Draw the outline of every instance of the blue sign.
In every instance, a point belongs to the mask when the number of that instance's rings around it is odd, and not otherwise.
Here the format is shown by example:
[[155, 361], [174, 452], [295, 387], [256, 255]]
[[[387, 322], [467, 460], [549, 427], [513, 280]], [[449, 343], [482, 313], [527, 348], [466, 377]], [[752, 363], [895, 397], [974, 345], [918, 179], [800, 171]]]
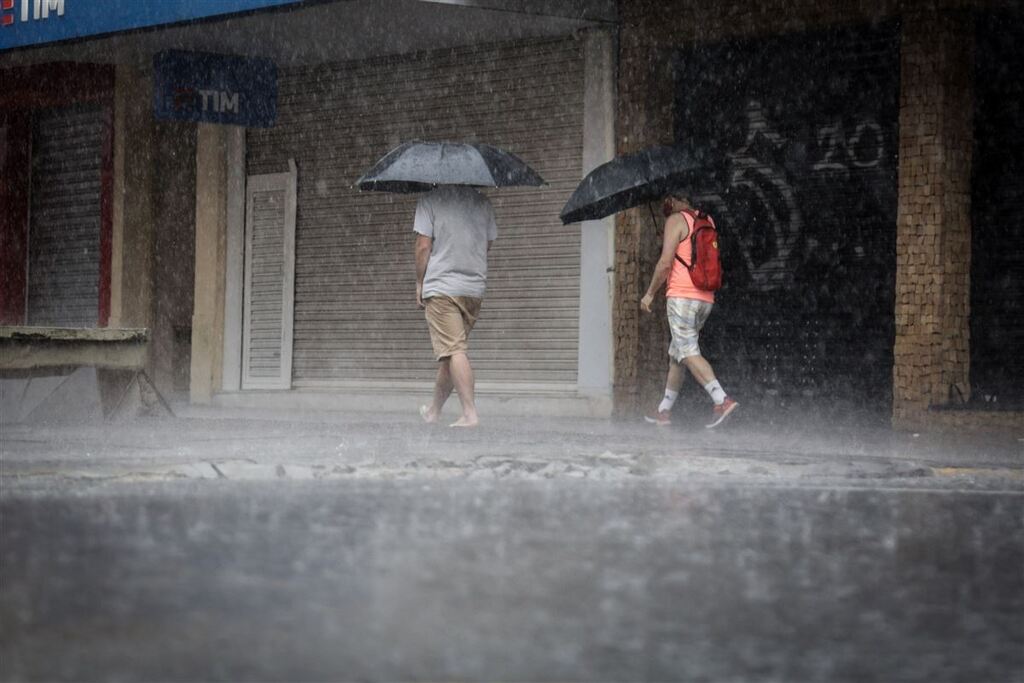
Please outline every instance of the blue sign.
[[276, 121], [277, 90], [277, 72], [275, 64], [267, 59], [242, 57], [199, 52], [165, 51], [154, 56], [154, 112], [157, 119], [216, 123], [249, 127], [271, 127]]
[[48, 43], [160, 25], [184, 22], [219, 15], [250, 11], [303, 2], [305, 0], [0, 0], [0, 50]]

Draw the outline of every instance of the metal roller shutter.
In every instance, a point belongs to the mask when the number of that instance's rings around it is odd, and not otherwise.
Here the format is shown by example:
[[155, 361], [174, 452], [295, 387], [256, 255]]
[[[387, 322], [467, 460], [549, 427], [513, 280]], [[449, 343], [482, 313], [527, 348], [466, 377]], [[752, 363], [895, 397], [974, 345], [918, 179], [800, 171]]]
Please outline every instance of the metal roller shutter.
[[1020, 77], [1024, 69], [1024, 32], [1020, 14], [979, 16], [977, 35], [975, 141], [972, 187], [971, 346], [971, 380], [976, 399], [989, 402], [992, 407], [1024, 409], [1024, 230], [1024, 80]]
[[897, 26], [878, 26], [699, 46], [676, 55], [676, 139], [700, 147], [729, 170], [696, 198], [719, 222], [726, 279], [701, 344], [728, 390], [770, 404], [810, 403], [820, 406], [862, 406], [884, 420], [891, 404], [897, 181], [899, 59]]
[[487, 299], [470, 348], [480, 385], [494, 382], [569, 389], [575, 387], [578, 357], [580, 229], [562, 227], [556, 216], [580, 177], [582, 162], [583, 63], [578, 41], [561, 40], [457, 49], [283, 71], [279, 85], [279, 119], [276, 128], [248, 133], [248, 172], [278, 171], [289, 156], [296, 157], [300, 170], [297, 228], [294, 375], [296, 386], [381, 381], [393, 383], [430, 381], [436, 369], [422, 312], [415, 308], [412, 223], [416, 197], [359, 192], [350, 188], [355, 179], [390, 148], [408, 139], [479, 141], [497, 145], [520, 155], [546, 178], [549, 187], [488, 191], [496, 210], [500, 235], [491, 253]]
[[27, 316], [28, 325], [43, 325], [93, 327], [97, 325], [99, 313], [102, 154], [105, 118], [100, 106], [76, 106], [39, 111], [34, 117], [33, 125]]

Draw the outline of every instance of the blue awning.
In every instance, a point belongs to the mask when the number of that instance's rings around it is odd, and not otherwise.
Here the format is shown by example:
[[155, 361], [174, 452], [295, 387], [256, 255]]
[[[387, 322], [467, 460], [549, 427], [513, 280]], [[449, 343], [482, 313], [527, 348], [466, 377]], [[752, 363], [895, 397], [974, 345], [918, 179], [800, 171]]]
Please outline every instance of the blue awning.
[[0, 50], [37, 45], [161, 25], [180, 23], [208, 17], [244, 12], [301, 3], [306, 0], [160, 0], [156, 2], [136, 0], [5, 0], [0, 0]]

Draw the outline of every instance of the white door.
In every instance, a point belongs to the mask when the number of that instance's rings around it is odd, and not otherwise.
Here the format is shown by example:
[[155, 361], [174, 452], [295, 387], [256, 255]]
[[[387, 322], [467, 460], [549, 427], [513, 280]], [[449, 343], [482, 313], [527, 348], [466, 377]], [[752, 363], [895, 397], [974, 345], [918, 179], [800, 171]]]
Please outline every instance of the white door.
[[294, 282], [294, 256], [297, 174], [294, 161], [289, 160], [290, 172], [249, 176], [246, 187], [245, 276], [244, 291], [242, 389], [289, 389], [291, 384], [293, 336]]

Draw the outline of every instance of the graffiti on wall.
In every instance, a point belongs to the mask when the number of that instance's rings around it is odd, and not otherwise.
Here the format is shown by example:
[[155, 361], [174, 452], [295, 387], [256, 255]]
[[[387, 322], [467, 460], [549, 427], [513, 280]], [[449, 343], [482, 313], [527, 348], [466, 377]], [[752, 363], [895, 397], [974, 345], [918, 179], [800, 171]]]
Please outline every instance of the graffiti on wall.
[[[728, 177], [724, 192], [701, 193], [700, 202], [726, 226], [742, 226], [743, 239], [737, 241], [742, 262], [753, 284], [761, 290], [791, 286], [801, 252], [797, 250], [800, 240], [805, 237], [804, 249], [838, 249], [840, 241], [822, 242], [813, 235], [805, 235], [805, 219], [798, 200], [798, 195], [784, 165], [775, 159], [803, 146], [799, 141], [788, 139], [767, 119], [760, 101], [750, 99], [745, 110], [746, 129], [742, 145], [726, 153]], [[862, 115], [846, 125], [841, 119], [816, 126], [816, 148], [809, 159], [809, 172], [804, 172], [801, 179], [804, 183], [819, 181], [832, 183], [849, 178], [851, 172], [877, 167], [888, 153], [882, 128], [876, 120]], [[863, 251], [862, 244], [854, 248]]]

